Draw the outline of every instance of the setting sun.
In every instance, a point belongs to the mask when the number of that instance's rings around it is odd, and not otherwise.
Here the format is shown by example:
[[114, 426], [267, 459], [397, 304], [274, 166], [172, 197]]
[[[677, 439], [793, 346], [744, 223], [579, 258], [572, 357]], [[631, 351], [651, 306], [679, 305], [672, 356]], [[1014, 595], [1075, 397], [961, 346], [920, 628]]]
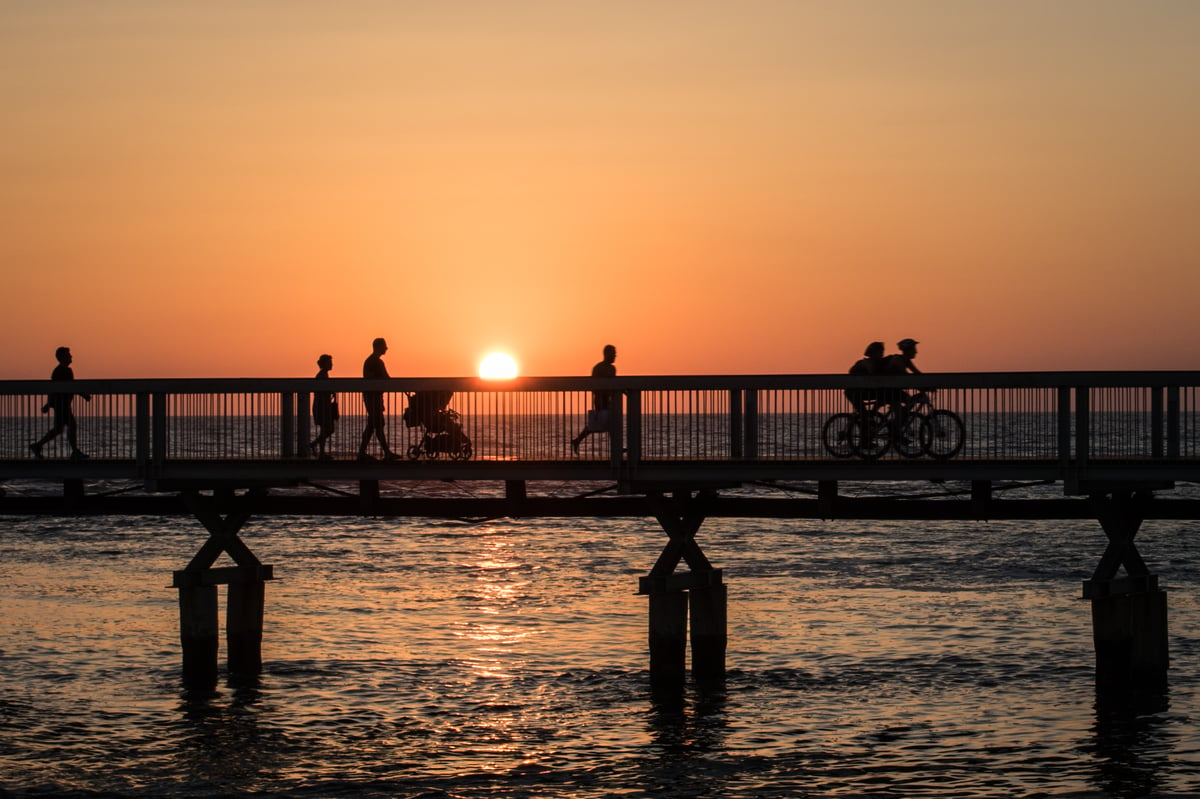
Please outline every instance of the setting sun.
[[479, 377], [487, 379], [510, 379], [516, 377], [518, 372], [518, 366], [514, 358], [505, 353], [495, 352], [484, 357], [479, 366]]

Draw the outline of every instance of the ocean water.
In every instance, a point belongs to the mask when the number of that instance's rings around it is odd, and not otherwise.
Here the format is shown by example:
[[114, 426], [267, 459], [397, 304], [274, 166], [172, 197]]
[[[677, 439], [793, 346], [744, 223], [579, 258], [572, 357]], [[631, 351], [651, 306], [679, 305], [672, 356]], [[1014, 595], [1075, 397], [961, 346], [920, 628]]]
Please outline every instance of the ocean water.
[[[1097, 522], [884, 522], [709, 519], [697, 539], [729, 584], [729, 673], [723, 687], [688, 685], [677, 702], [651, 695], [647, 670], [646, 599], [635, 591], [667, 539], [654, 520], [530, 519], [479, 522], [326, 518], [254, 519], [241, 536], [279, 578], [268, 584], [263, 675], [246, 681], [222, 676], [215, 691], [188, 691], [179, 680], [178, 610], [170, 572], [183, 568], [207, 536], [198, 522], [177, 518], [28, 518], [0, 517], [0, 795], [7, 797], [571, 797], [1179, 797], [1200, 795], [1200, 542], [1196, 522], [1147, 521], [1137, 537], [1141, 553], [1169, 591], [1171, 667], [1167, 692], [1134, 700], [1095, 694], [1089, 603], [1078, 597], [1107, 540]], [[567, 484], [538, 490], [573, 493]]]

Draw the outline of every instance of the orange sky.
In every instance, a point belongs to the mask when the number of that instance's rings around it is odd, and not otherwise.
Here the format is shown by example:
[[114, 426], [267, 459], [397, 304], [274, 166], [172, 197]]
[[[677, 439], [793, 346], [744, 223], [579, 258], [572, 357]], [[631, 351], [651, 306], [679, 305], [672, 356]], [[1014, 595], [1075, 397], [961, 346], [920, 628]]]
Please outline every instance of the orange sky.
[[335, 376], [356, 376], [374, 336], [388, 337], [392, 375], [466, 375], [492, 348], [513, 352], [526, 375], [586, 374], [606, 343], [618, 345], [620, 374], [843, 372], [871, 339], [919, 338], [926, 371], [1200, 368], [1196, 304], [1200, 299], [1200, 4], [1185, 0], [973, 3], [942, 0], [683, 2], [327, 2], [60, 0], [8, 3], [0, 17], [0, 256], [5, 282], [0, 308], [7, 357], [0, 378], [47, 377], [58, 345], [72, 346], [77, 377], [309, 375], [322, 351], [335, 356]]

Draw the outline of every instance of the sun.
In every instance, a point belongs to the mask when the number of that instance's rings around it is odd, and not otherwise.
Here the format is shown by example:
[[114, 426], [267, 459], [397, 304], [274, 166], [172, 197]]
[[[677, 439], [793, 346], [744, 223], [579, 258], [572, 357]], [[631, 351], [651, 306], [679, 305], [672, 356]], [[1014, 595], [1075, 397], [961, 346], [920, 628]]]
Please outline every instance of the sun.
[[514, 358], [506, 353], [494, 352], [485, 356], [479, 364], [479, 377], [487, 379], [508, 379], [515, 378], [518, 373], [518, 366]]

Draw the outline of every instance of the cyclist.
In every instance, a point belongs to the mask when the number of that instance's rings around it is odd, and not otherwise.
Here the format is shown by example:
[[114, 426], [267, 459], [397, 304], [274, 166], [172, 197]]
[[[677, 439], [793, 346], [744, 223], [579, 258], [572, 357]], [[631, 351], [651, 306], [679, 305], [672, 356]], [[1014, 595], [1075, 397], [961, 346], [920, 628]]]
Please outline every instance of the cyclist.
[[[864, 357], [856, 361], [849, 370], [849, 374], [854, 375], [872, 376], [882, 374], [885, 362], [884, 354], [886, 345], [880, 341], [874, 341], [867, 346], [864, 352]], [[845, 395], [857, 412], [864, 412], [864, 403], [877, 399], [878, 390], [861, 388], [854, 388], [845, 390]]]
[[906, 373], [921, 374], [920, 370], [916, 367], [913, 361], [917, 354], [917, 346], [918, 342], [910, 338], [905, 338], [897, 343], [900, 353], [889, 356], [885, 359], [884, 373], [891, 375], [902, 375]]
[[[917, 341], [911, 338], [904, 338], [897, 343], [900, 353], [891, 355], [884, 359], [883, 374], [893, 376], [902, 376], [909, 373], [916, 374], [922, 374], [913, 362], [917, 354]], [[880, 404], [888, 404], [892, 406], [899, 428], [903, 429], [907, 409], [912, 396], [900, 388], [890, 388], [881, 391]]]

